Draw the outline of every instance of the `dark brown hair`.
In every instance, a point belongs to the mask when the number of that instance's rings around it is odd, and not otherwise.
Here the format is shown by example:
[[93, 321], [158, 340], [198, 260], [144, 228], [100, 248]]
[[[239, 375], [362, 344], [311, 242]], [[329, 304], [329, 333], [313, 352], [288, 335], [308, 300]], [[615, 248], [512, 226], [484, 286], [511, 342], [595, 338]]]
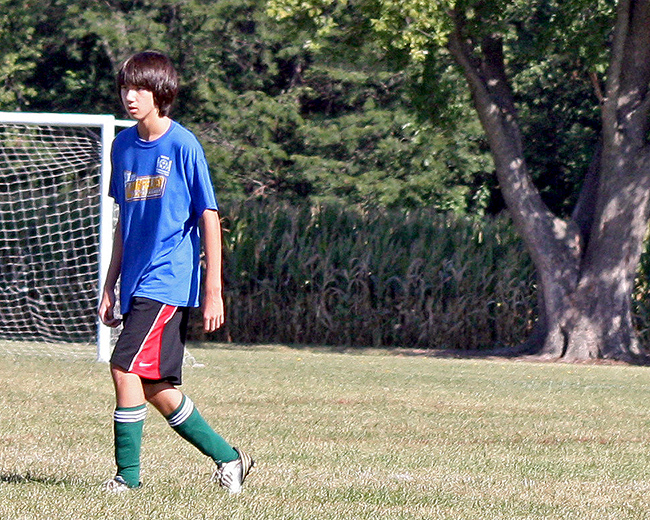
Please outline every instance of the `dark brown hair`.
[[118, 92], [124, 87], [134, 87], [146, 89], [152, 92], [155, 105], [158, 109], [161, 116], [167, 116], [178, 91], [178, 74], [171, 61], [166, 55], [157, 51], [148, 50], [133, 55], [122, 64], [117, 76], [117, 84]]

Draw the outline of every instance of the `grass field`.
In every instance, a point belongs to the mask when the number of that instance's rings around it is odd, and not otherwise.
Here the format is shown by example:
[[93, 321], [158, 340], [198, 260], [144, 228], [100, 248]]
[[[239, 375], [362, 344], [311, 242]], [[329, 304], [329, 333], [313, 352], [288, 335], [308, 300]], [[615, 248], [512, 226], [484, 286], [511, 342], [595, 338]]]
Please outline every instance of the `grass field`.
[[200, 453], [179, 438], [151, 408], [145, 429], [142, 461], [144, 489], [120, 495], [105, 495], [100, 484], [113, 474], [111, 418], [113, 398], [107, 366], [82, 359], [68, 361], [54, 357], [15, 356], [0, 350], [0, 519], [275, 519], [581, 519], [650, 519], [650, 372], [644, 367], [550, 364], [493, 360], [464, 360], [402, 355], [381, 351], [336, 352], [275, 346], [205, 349], [192, 349], [201, 367], [186, 368], [184, 387], [212, 425], [236, 446], [247, 449], [259, 461], [240, 496], [231, 496], [207, 482], [213, 467]]

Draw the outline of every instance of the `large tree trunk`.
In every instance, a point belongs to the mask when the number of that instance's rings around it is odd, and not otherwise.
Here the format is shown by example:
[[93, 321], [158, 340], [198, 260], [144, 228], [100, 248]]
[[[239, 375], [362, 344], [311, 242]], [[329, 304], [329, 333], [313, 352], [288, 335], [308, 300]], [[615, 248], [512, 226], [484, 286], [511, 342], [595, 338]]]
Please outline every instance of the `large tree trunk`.
[[649, 128], [650, 34], [650, 0], [621, 0], [619, 4], [604, 101], [602, 105], [602, 136], [590, 173], [584, 183], [579, 201], [571, 219], [562, 219], [552, 214], [542, 200], [527, 170], [514, 100], [505, 70], [502, 43], [498, 36], [487, 36], [480, 42], [473, 42], [464, 35], [463, 20], [458, 13], [452, 13], [456, 29], [450, 36], [449, 49], [468, 80], [475, 105], [490, 145], [501, 190], [515, 226], [525, 242], [536, 268], [538, 279], [539, 318], [536, 331], [527, 344], [530, 349], [550, 357], [577, 360], [596, 358], [631, 359], [641, 354], [632, 321], [631, 298], [649, 215], [650, 185], [650, 163], [647, 137]]
[[551, 356], [577, 360], [589, 358], [604, 358], [627, 359], [641, 355], [632, 322], [631, 301], [635, 275], [647, 226], [648, 200], [650, 189], [647, 161], [640, 159], [644, 154], [639, 151], [617, 152], [616, 170], [612, 171], [601, 168], [600, 177], [607, 180], [601, 184], [599, 198], [608, 202], [597, 210], [579, 265], [580, 269], [577, 282], [569, 292], [569, 298], [562, 302], [554, 313], [546, 306], [547, 322], [551, 325], [543, 347], [543, 352]]

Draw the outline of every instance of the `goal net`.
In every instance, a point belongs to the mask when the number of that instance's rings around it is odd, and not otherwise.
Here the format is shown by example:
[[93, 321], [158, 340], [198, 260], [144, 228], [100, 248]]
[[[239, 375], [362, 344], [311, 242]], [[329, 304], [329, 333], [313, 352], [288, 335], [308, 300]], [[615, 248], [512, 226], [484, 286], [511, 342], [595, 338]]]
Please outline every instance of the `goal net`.
[[116, 126], [126, 126], [132, 123], [118, 121], [111, 116], [51, 114], [0, 113], [0, 349], [23, 353], [27, 350], [70, 356], [94, 356], [101, 361], [107, 360], [110, 343], [110, 330], [99, 326], [96, 312], [98, 291], [110, 258], [112, 235], [113, 204], [109, 198], [100, 196], [106, 191], [110, 169], [109, 153]]

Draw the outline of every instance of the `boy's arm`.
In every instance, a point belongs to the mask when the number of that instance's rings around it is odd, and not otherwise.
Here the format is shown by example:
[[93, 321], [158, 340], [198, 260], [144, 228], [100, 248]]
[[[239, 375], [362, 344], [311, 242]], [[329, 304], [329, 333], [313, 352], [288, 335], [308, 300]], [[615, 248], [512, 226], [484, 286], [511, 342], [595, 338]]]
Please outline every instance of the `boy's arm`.
[[204, 283], [203, 312], [204, 328], [205, 332], [212, 332], [223, 325], [225, 318], [222, 291], [222, 242], [220, 221], [218, 211], [208, 209], [203, 212], [200, 221], [201, 231], [206, 265]]
[[110, 262], [98, 310], [98, 314], [101, 321], [106, 325], [112, 327], [117, 327], [122, 321], [114, 316], [115, 300], [115, 287], [121, 271], [121, 266], [123, 247], [120, 221], [118, 216], [118, 221], [114, 233], [113, 248]]

